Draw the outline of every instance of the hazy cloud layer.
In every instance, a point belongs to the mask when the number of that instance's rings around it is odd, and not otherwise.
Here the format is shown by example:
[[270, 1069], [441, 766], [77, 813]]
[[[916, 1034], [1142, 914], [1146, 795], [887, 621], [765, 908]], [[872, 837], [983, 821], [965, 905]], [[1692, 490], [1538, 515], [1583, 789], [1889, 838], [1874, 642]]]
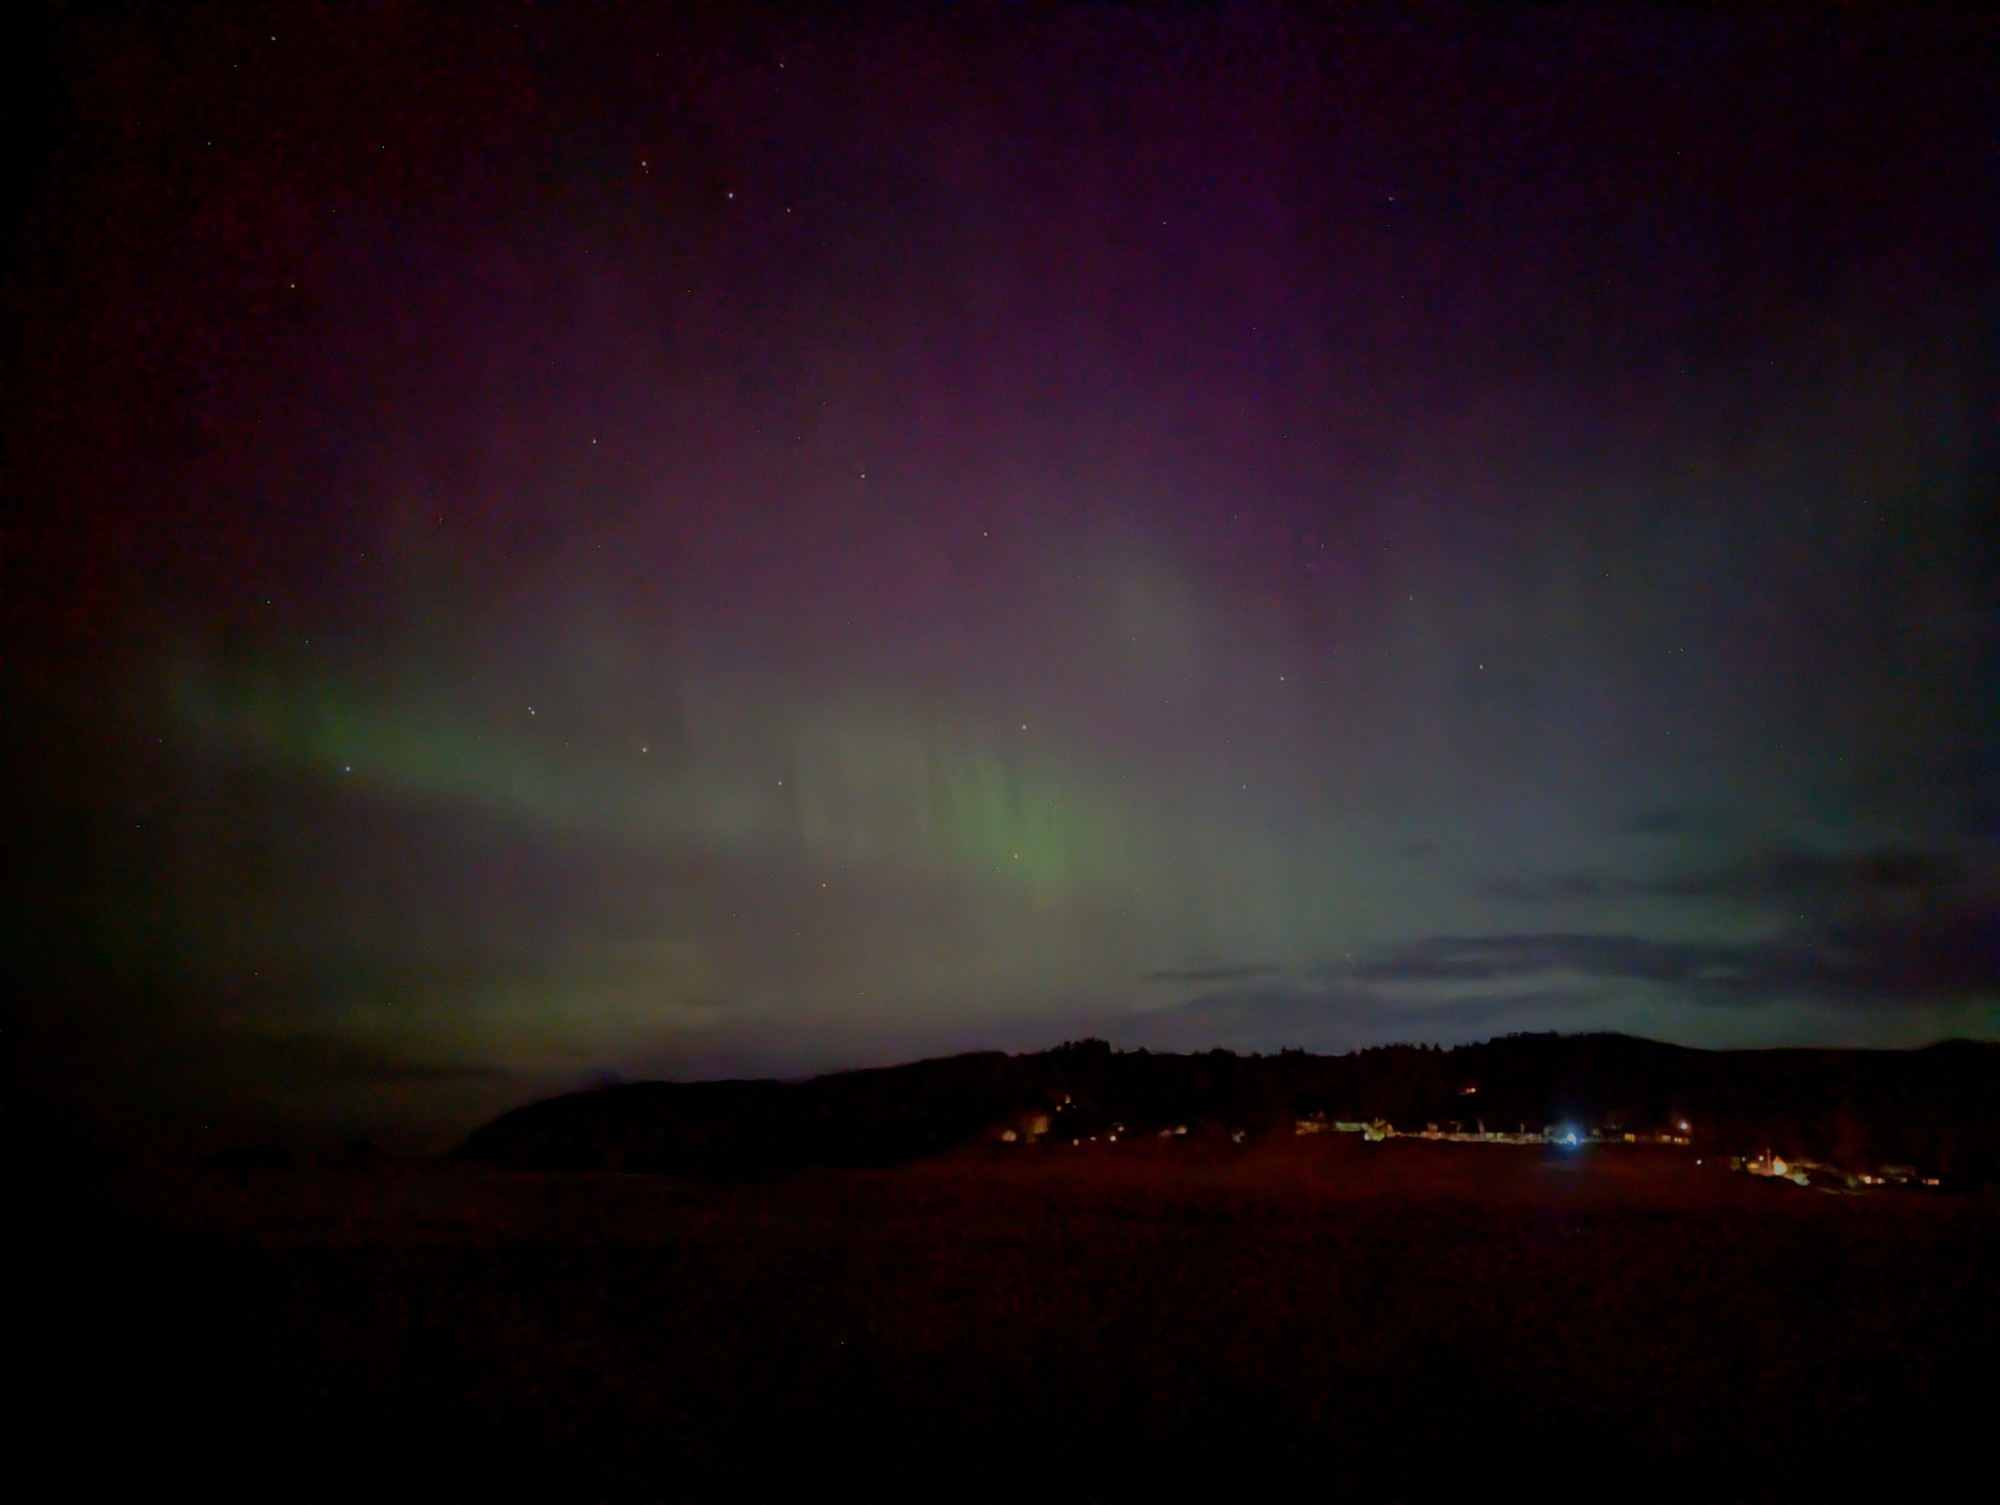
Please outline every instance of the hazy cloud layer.
[[1186, 982], [1234, 982], [1275, 975], [1281, 970], [1272, 964], [1249, 964], [1178, 970], [1163, 970], [1149, 973], [1145, 981], [1157, 983]]
[[1658, 981], [1683, 981], [1706, 969], [1740, 964], [1740, 948], [1710, 944], [1661, 943], [1634, 935], [1553, 934], [1439, 936], [1384, 949], [1362, 961], [1325, 969], [1328, 976], [1388, 984], [1497, 980], [1542, 973], [1574, 973], [1596, 977], [1635, 977]]
[[1749, 1019], [1801, 1008], [1838, 1010], [1854, 1027], [1889, 1041], [1931, 1030], [1990, 1032], [2000, 978], [2000, 895], [1971, 887], [1940, 900], [1937, 892], [1962, 882], [1964, 866], [1935, 854], [1880, 852], [1847, 861], [1795, 858], [1719, 872], [1711, 884], [1735, 895], [1788, 889], [1875, 901], [1846, 904], [1832, 917], [1793, 922], [1766, 938], [1747, 941], [1663, 940], [1639, 934], [1559, 931], [1421, 937], [1287, 975], [1273, 968], [1158, 975], [1157, 981], [1257, 981], [1257, 986], [1216, 990], [1133, 1021], [1123, 1032], [1129, 1043], [1179, 1049], [1347, 1048], [1392, 1039], [1470, 1040], [1514, 1028], [1677, 1028], [1693, 1043], [1736, 1039]]
[[1985, 894], [1950, 904], [1799, 924], [1768, 940], [1749, 942], [1657, 941], [1631, 934], [1544, 933], [1432, 937], [1384, 948], [1359, 961], [1322, 969], [1323, 977], [1389, 986], [1498, 982], [1532, 975], [1563, 974], [1588, 979], [1634, 979], [1686, 986], [1690, 998], [1714, 1002], [1805, 995], [1892, 1007], [1901, 1002], [1993, 993], [2000, 987], [2000, 900]]
[[1797, 849], [1782, 849], [1726, 865], [1637, 878], [1583, 871], [1543, 875], [1495, 877], [1477, 885], [1480, 896], [1505, 901], [1532, 902], [1634, 897], [1722, 901], [1764, 906], [1793, 907], [1800, 903], [1859, 903], [1886, 897], [1934, 898], [1964, 885], [1968, 869], [1963, 857], [1952, 851], [1885, 847], [1850, 855], [1832, 855]]
[[1690, 811], [1672, 806], [1655, 806], [1636, 813], [1618, 824], [1617, 829], [1621, 834], [1645, 836], [1682, 836], [1692, 834], [1700, 829], [1700, 823]]

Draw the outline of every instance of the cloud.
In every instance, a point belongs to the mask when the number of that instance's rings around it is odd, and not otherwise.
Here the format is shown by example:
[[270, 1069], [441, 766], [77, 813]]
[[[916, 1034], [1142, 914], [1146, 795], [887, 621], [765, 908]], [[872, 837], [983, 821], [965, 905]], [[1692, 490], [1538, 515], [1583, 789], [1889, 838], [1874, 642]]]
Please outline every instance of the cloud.
[[1455, 984], [1465, 1002], [1464, 985], [1513, 983], [1526, 978], [1567, 976], [1587, 980], [1630, 980], [1669, 986], [1690, 1001], [1714, 1003], [1762, 1002], [1785, 996], [1882, 1007], [1985, 995], [2000, 998], [2000, 894], [1980, 894], [1957, 902], [1846, 913], [1832, 920], [1797, 925], [1768, 940], [1749, 942], [1658, 941], [1631, 934], [1546, 933], [1430, 937], [1375, 951], [1359, 961], [1321, 969], [1315, 975], [1333, 982], [1393, 989], [1420, 998], [1428, 991]]
[[1699, 823], [1689, 811], [1669, 806], [1657, 806], [1638, 813], [1619, 823], [1616, 828], [1620, 834], [1649, 836], [1679, 836], [1691, 834], [1699, 828]]
[[1641, 978], [1656, 981], [1683, 981], [1717, 968], [1741, 965], [1744, 948], [1729, 945], [1655, 941], [1629, 934], [1539, 933], [1507, 935], [1430, 937], [1378, 950], [1359, 962], [1323, 969], [1321, 975], [1385, 984], [1489, 981], [1545, 973], [1573, 973], [1587, 976]]
[[1889, 899], [1934, 900], [1961, 886], [1966, 880], [1966, 864], [1955, 852], [1891, 846], [1858, 853], [1833, 855], [1792, 848], [1777, 849], [1740, 861], [1706, 869], [1639, 878], [1584, 872], [1496, 877], [1474, 885], [1478, 896], [1510, 902], [1538, 902], [1631, 897], [1732, 901], [1791, 910], [1802, 903], [1821, 906], [1863, 904]]
[[1823, 995], [1851, 1002], [1927, 1000], [1984, 994], [2000, 1000], [2000, 895], [1987, 895], [1947, 907], [1887, 918], [1843, 919], [1762, 949], [1742, 981], [1770, 990]]
[[[1267, 980], [1278, 970], [1264, 965], [1157, 974], [1162, 979], [1252, 983], [1218, 988], [1182, 1004], [1118, 1021], [1101, 1032], [1127, 1045], [1173, 1050], [1302, 1048], [1337, 1051], [1400, 1040], [1465, 1041], [1516, 1029], [1690, 1029], [1728, 1044], [1775, 1005], [1841, 1010], [1849, 1022], [1834, 1029], [1834, 1037], [1904, 1029], [1919, 1021], [1954, 1032], [1950, 1010], [2000, 998], [2000, 893], [1942, 905], [1892, 905], [1830, 921], [1795, 925], [1759, 942], [1663, 940], [1630, 933], [1540, 932], [1422, 937], [1314, 969], [1299, 981]], [[1897, 891], [1928, 880], [1938, 869], [1884, 864], [1864, 871], [1864, 881]], [[1711, 1025], [1694, 1022], [1688, 1006], [1703, 1006]]]
[[1986, 1003], [2000, 1003], [2000, 890], [1955, 851], [1887, 844], [1848, 854], [1781, 847], [1706, 868], [1635, 877], [1586, 872], [1493, 879], [1480, 888], [1488, 896], [1523, 902], [1604, 898], [1717, 901], [1767, 925], [1763, 937], [1716, 939], [1619, 931], [1531, 929], [1493, 934], [1435, 934], [1367, 949], [1287, 977], [1275, 965], [1239, 965], [1157, 972], [1148, 981], [1214, 984], [1195, 999], [1121, 1022], [1111, 1033], [1123, 1043], [1179, 1050], [1347, 1049], [1399, 1040], [1463, 1041], [1518, 1028], [1692, 1030], [1723, 1043], [1753, 1036], [1773, 1009], [1809, 1010], [1828, 1019], [1834, 1039], [1858, 1034], [1895, 1040], [1933, 1028], [1955, 1032]]
[[1635, 884], [1634, 893], [1681, 898], [1718, 898], [1782, 903], [1866, 898], [1875, 895], [1933, 895], [1958, 886], [1964, 879], [1964, 863], [1955, 853], [1888, 846], [1859, 854], [1832, 856], [1792, 849], [1773, 852], [1752, 860], [1711, 870]]
[[1415, 1040], [1466, 1041], [1511, 1028], [1593, 1027], [1607, 1021], [1588, 1017], [1601, 1000], [1574, 988], [1515, 989], [1472, 998], [1412, 1001], [1361, 988], [1283, 986], [1216, 992], [1170, 1008], [1115, 1022], [1103, 1031], [1122, 1045], [1194, 1052], [1218, 1047], [1246, 1052], [1300, 1047], [1328, 1053], [1375, 1044]]
[[1512, 902], [1530, 902], [1600, 898], [1628, 891], [1619, 881], [1581, 872], [1548, 876], [1487, 879], [1475, 884], [1474, 891], [1479, 897]]
[[1146, 975], [1145, 980], [1150, 983], [1177, 983], [1184, 982], [1207, 983], [1244, 981], [1276, 975], [1280, 969], [1274, 965], [1260, 963], [1204, 968], [1156, 971]]

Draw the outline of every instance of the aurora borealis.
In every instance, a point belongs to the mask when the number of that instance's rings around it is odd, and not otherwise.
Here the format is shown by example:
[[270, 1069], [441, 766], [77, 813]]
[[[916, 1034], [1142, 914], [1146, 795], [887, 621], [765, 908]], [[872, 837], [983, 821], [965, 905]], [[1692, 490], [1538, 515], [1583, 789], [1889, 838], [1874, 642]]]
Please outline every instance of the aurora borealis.
[[1995, 192], [1985, 29], [1948, 11], [1878, 20], [1543, 9], [1001, 7], [659, 12], [502, 5], [459, 12], [113, 8], [34, 23], [36, 155], [9, 226], [6, 558], [17, 1077], [51, 1103], [418, 1137], [593, 1075], [781, 1073], [1097, 1033], [1130, 1045], [1262, 1049], [1610, 1028], [1692, 1043], [1902, 1044], [1999, 1033], [2000, 729], [1996, 714]]

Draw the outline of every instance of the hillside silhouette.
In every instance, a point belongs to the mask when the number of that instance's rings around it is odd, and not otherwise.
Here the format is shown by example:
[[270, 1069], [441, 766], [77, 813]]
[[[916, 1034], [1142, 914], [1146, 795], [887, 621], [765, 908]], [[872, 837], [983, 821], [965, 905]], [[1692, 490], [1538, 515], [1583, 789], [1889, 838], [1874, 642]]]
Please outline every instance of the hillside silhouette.
[[473, 1134], [459, 1152], [466, 1160], [520, 1169], [735, 1174], [906, 1163], [984, 1139], [1050, 1143], [1182, 1134], [1234, 1138], [1293, 1132], [1299, 1120], [1381, 1120], [1406, 1133], [1431, 1129], [1645, 1134], [1682, 1126], [1694, 1148], [1717, 1154], [1813, 1157], [1850, 1165], [1908, 1162], [1970, 1189], [2000, 1177], [2000, 1045], [1955, 1040], [1913, 1051], [1787, 1049], [1704, 1051], [1614, 1034], [1512, 1036], [1464, 1047], [1388, 1046], [1342, 1055], [1125, 1052], [1091, 1039], [1032, 1054], [976, 1053], [787, 1082], [622, 1083], [515, 1108]]
[[[29, 1223], [25, 1363], [38, 1378], [22, 1430], [63, 1458], [85, 1457], [111, 1426], [124, 1441], [106, 1467], [122, 1485], [185, 1474], [217, 1497], [254, 1496], [310, 1458], [307, 1494], [350, 1495], [389, 1478], [452, 1493], [619, 1499], [763, 1499], [812, 1481], [862, 1479], [891, 1498], [1045, 1499], [1460, 1498], [1507, 1478], [1606, 1481], [1632, 1499], [1930, 1498], [1983, 1465], [2000, 1328], [2000, 1196], [1906, 1193], [1823, 1195], [1729, 1169], [1724, 1152], [1914, 1162], [1948, 1189], [1990, 1182], [1999, 1051], [1960, 1043], [1914, 1052], [1705, 1052], [1602, 1036], [1512, 1038], [1464, 1049], [1381, 1048], [1343, 1057], [1125, 1054], [1090, 1040], [1034, 1055], [968, 1055], [797, 1082], [649, 1083], [573, 1094], [504, 1114], [448, 1160], [239, 1154], [114, 1167]], [[1598, 1128], [1617, 1148], [1440, 1142], [1426, 1126]], [[1685, 1121], [1689, 1145], [1624, 1145], [1624, 1135]], [[1383, 1119], [1412, 1131], [1376, 1143], [1334, 1125]]]

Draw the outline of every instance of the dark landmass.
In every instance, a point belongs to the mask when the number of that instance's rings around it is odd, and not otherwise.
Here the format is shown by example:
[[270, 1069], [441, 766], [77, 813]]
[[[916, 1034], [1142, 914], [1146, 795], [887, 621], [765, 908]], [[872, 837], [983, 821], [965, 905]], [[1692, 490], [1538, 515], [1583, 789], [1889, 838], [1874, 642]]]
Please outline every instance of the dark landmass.
[[[444, 1160], [402, 1160], [370, 1148], [124, 1159], [29, 1202], [16, 1243], [17, 1448], [23, 1473], [121, 1492], [182, 1484], [207, 1498], [350, 1497], [358, 1491], [608, 1499], [761, 1499], [803, 1487], [905, 1499], [1450, 1499], [1493, 1488], [1644, 1500], [1929, 1497], [1987, 1464], [1990, 1400], [2000, 1364], [2000, 1191], [1964, 1168], [1991, 1164], [1995, 1048], [1955, 1044], [1917, 1052], [1692, 1052], [1611, 1036], [1321, 1058], [1125, 1055], [1091, 1042], [1029, 1057], [969, 1056], [799, 1083], [644, 1084], [579, 1094], [508, 1113]], [[1713, 1143], [1832, 1150], [1841, 1138], [1952, 1171], [1924, 1194], [1829, 1195], [1732, 1171]], [[1698, 1143], [1473, 1144], [1298, 1131], [1299, 1119], [1471, 1120], [1647, 1126], [1685, 1113]]]
[[469, 1160], [521, 1169], [736, 1174], [822, 1166], [881, 1165], [912, 1161], [1002, 1133], [1060, 1143], [1118, 1134], [1138, 1138], [1178, 1128], [1210, 1135], [1292, 1133], [1299, 1119], [1382, 1120], [1405, 1132], [1436, 1128], [1517, 1132], [1569, 1125], [1583, 1132], [1652, 1134], [1686, 1125], [1693, 1148], [1720, 1155], [1776, 1154], [1849, 1166], [1912, 1165], [1957, 1188], [1974, 1190], [2000, 1176], [2000, 1045], [1954, 1041], [1915, 1051], [1809, 1050], [1701, 1051], [1617, 1035], [1519, 1035], [1450, 1050], [1396, 1045], [1332, 1058], [1295, 1052], [1264, 1056], [1122, 1052], [1093, 1040], [1031, 1055], [975, 1054], [826, 1076], [793, 1085], [771, 1081], [624, 1084], [565, 1096], [512, 1111], [473, 1134], [460, 1153]]
[[801, 1488], [922, 1499], [1445, 1499], [1498, 1489], [1642, 1499], [1932, 1498], [1986, 1463], [2000, 1318], [2000, 1197], [1828, 1196], [1723, 1170], [1713, 1158], [1647, 1147], [1479, 1147], [1337, 1135], [1189, 1138], [1029, 1152], [980, 1145], [894, 1168], [816, 1169], [756, 1178], [523, 1173], [457, 1161], [285, 1168], [132, 1168], [89, 1207], [31, 1223], [19, 1248], [17, 1452], [24, 1474], [116, 1489], [182, 1484], [206, 1498], [351, 1497], [358, 1492], [608, 1499], [760, 1499]]

